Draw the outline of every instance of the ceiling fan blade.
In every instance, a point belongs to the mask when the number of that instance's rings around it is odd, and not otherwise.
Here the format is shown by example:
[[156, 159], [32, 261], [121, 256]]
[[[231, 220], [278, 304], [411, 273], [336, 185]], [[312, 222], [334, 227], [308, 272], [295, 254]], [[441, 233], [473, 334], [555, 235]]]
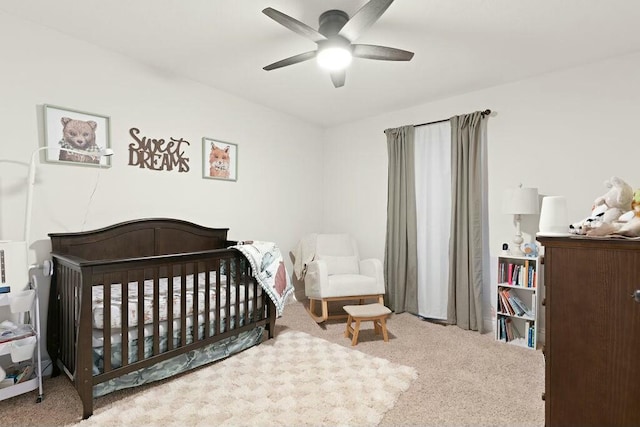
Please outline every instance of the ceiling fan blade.
[[335, 88], [338, 88], [344, 86], [346, 77], [346, 70], [342, 70], [338, 71], [335, 71], [331, 72], [331, 79], [333, 83]]
[[291, 30], [317, 43], [317, 42], [326, 40], [326, 37], [311, 27], [285, 14], [270, 7], [263, 9], [263, 13], [282, 25]]
[[357, 11], [339, 32], [339, 35], [344, 37], [352, 42], [354, 41], [384, 13], [394, 0], [371, 0]]
[[352, 46], [353, 48], [353, 56], [361, 58], [378, 60], [399, 61], [407, 61], [411, 60], [415, 53], [408, 51], [389, 47], [373, 45], [357, 44]]
[[264, 70], [268, 71], [286, 66], [292, 65], [298, 63], [311, 59], [315, 57], [318, 51], [311, 51], [300, 54], [284, 59], [263, 67]]

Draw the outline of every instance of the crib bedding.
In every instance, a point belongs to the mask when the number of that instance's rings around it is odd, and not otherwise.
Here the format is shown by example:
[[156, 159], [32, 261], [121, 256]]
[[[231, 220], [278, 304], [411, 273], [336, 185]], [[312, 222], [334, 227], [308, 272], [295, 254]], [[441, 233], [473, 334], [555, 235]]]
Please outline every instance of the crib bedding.
[[[103, 372], [104, 364], [104, 346], [94, 346], [92, 351], [93, 355], [93, 375], [97, 375]], [[114, 341], [111, 346], [111, 353], [110, 362], [112, 368], [116, 368], [121, 367], [123, 358], [121, 340], [119, 339]], [[130, 334], [129, 338], [127, 359], [129, 365], [138, 361], [138, 337]], [[150, 333], [143, 338], [144, 352], [144, 358], [148, 358], [153, 355], [154, 335]], [[168, 350], [168, 332], [165, 327], [159, 335], [159, 352], [162, 353]], [[174, 328], [172, 335], [173, 347], [175, 348], [181, 343], [181, 332], [180, 328]], [[193, 325], [190, 321], [186, 329], [186, 345], [190, 344], [194, 342], [193, 333]], [[234, 317], [232, 317], [230, 323], [230, 329], [232, 330], [245, 324], [244, 317], [241, 317], [237, 325]], [[198, 324], [198, 332], [197, 339], [200, 340], [204, 338], [205, 334], [205, 327], [203, 321]], [[224, 333], [226, 329], [224, 322], [221, 322], [219, 333]], [[209, 327], [214, 329], [214, 321], [211, 321]], [[100, 340], [96, 339], [96, 343]]]
[[[103, 373], [104, 359], [104, 337], [111, 331], [110, 341], [111, 347], [110, 359], [112, 368], [122, 367], [122, 340], [126, 335], [128, 342], [128, 351], [127, 360], [128, 364], [138, 362], [138, 344], [139, 338], [138, 317], [139, 286], [138, 282], [128, 282], [127, 287], [127, 303], [128, 331], [125, 336], [122, 330], [123, 307], [122, 284], [114, 283], [110, 285], [111, 328], [104, 329], [104, 286], [94, 286], [92, 290], [92, 318], [93, 375]], [[254, 308], [254, 287], [227, 285], [227, 277], [220, 275], [220, 316], [216, 316], [216, 305], [217, 295], [213, 292], [209, 292], [209, 333], [212, 335], [225, 332], [225, 320], [228, 312], [231, 330], [236, 327], [236, 307], [240, 307], [240, 326], [244, 325], [245, 305], [250, 316]], [[173, 348], [177, 347], [181, 341], [182, 277], [174, 277], [171, 292], [168, 285], [170, 280], [163, 278], [158, 279], [158, 315], [159, 319], [158, 332], [159, 349], [161, 353], [168, 349], [169, 331], [172, 331]], [[197, 332], [197, 340], [205, 338], [206, 311], [206, 278], [204, 273], [199, 273], [198, 285], [194, 287], [193, 275], [186, 275], [185, 280], [186, 320], [186, 344], [193, 343], [194, 315], [194, 294], [198, 293]], [[144, 324], [143, 328], [144, 358], [152, 357], [155, 333], [153, 324], [155, 284], [153, 280], [145, 280], [143, 286]], [[257, 287], [256, 304], [263, 308], [262, 300], [263, 290]], [[210, 290], [216, 289], [215, 270], [210, 275]], [[160, 375], [165, 370], [176, 373], [173, 365], [167, 364], [160, 369]], [[169, 328], [168, 311], [170, 304], [173, 308], [172, 328]], [[119, 381], [112, 381], [106, 388], [97, 390], [110, 390], [118, 385]], [[229, 298], [230, 305], [227, 310], [227, 291], [231, 292]], [[216, 332], [216, 317], [221, 319]], [[210, 354], [212, 350], [205, 350], [205, 354]], [[124, 378], [125, 385], [130, 380]], [[179, 367], [184, 362], [177, 362]]]
[[[220, 331], [214, 331], [215, 325], [215, 306], [212, 307], [209, 316], [211, 333], [220, 333], [224, 332], [224, 321], [226, 318], [226, 306], [222, 305], [220, 312]], [[104, 344], [104, 339], [105, 333], [104, 329], [94, 328], [92, 335], [92, 347], [102, 347]], [[113, 328], [110, 340], [112, 345], [120, 344], [122, 340], [122, 330], [119, 328]], [[204, 337], [204, 326], [205, 322], [204, 309], [198, 314], [199, 338]], [[159, 336], [165, 339], [168, 332], [168, 322], [165, 320], [159, 323]], [[138, 327], [130, 327], [127, 334], [129, 342], [133, 342], [138, 339]], [[174, 339], [179, 338], [178, 334], [181, 328], [181, 318], [174, 318], [172, 328], [174, 332]], [[146, 324], [143, 328], [143, 333], [145, 338], [154, 336], [153, 324]], [[186, 318], [186, 325], [189, 332], [193, 326], [193, 315]], [[229, 310], [232, 322], [236, 315], [236, 311], [235, 306], [231, 306]], [[253, 313], [253, 301], [251, 298], [247, 304], [249, 313]], [[244, 298], [241, 298], [241, 306], [240, 315], [244, 317]], [[259, 292], [257, 300], [258, 307], [262, 307], [261, 295]]]
[[157, 364], [151, 367], [143, 368], [110, 380], [97, 384], [93, 388], [93, 397], [102, 396], [117, 390], [134, 387], [147, 383], [164, 379], [200, 366], [223, 359], [260, 343], [263, 337], [264, 327], [260, 326], [253, 329], [211, 344], [184, 354], [179, 355]]
[[[158, 289], [159, 311], [158, 316], [160, 321], [166, 321], [168, 317], [169, 306], [171, 306], [173, 318], [181, 318], [182, 296], [182, 290], [181, 277], [174, 277], [171, 295], [169, 293], [168, 278], [160, 278]], [[187, 316], [194, 315], [194, 294], [198, 293], [198, 313], [203, 313], [206, 306], [206, 293], [205, 274], [200, 272], [198, 285], [194, 291], [193, 276], [187, 276], [185, 283], [186, 312]], [[112, 284], [110, 292], [110, 321], [111, 329], [122, 328], [123, 301], [121, 284]], [[92, 292], [92, 319], [93, 329], [104, 329], [104, 286], [94, 286]], [[137, 327], [139, 303], [138, 282], [129, 282], [127, 303], [125, 308], [127, 313], [127, 325]], [[145, 280], [143, 286], [143, 309], [144, 323], [149, 324], [153, 322], [154, 312], [154, 280]], [[220, 308], [226, 307], [227, 299], [227, 280], [225, 276], [221, 276], [220, 295]], [[231, 284], [230, 302], [232, 306], [236, 304], [236, 296], [238, 292], [243, 303], [245, 295], [245, 288], [242, 284], [237, 292], [235, 286]], [[216, 292], [209, 292], [209, 307], [213, 309], [216, 305]], [[216, 287], [215, 274], [210, 274], [210, 288]], [[253, 298], [253, 290], [249, 288], [249, 299]]]

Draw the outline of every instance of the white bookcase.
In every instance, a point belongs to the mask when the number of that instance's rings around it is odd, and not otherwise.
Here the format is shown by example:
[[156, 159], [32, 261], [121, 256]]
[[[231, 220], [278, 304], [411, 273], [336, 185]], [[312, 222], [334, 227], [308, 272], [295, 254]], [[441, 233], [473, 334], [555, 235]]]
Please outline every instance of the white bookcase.
[[495, 296], [496, 318], [496, 339], [501, 341], [535, 350], [538, 346], [539, 318], [539, 304], [538, 300], [540, 285], [541, 257], [519, 256], [499, 256], [497, 263], [497, 283]]

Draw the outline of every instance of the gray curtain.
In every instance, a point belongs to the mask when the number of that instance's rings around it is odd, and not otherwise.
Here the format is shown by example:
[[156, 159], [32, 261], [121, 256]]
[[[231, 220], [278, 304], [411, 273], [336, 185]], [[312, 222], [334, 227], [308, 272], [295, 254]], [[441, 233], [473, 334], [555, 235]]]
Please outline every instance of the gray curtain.
[[463, 329], [483, 332], [482, 301], [483, 271], [483, 180], [482, 159], [483, 153], [482, 144], [486, 127], [484, 113], [475, 112], [450, 118], [452, 133], [451, 159], [452, 163], [452, 208], [451, 237], [449, 250], [450, 260], [449, 296], [447, 314], [448, 322], [456, 325]]
[[417, 241], [415, 187], [414, 132], [413, 124], [394, 129], [384, 130], [387, 137], [388, 155], [388, 188], [387, 223], [384, 268], [387, 304], [393, 312], [400, 313], [406, 311], [417, 314]]

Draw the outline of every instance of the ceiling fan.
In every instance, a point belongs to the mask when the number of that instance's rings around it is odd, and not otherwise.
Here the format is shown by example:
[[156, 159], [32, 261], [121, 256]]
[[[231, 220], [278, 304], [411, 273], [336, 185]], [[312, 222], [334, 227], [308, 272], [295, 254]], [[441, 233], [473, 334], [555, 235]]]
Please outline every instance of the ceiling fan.
[[360, 37], [362, 33], [381, 17], [394, 0], [370, 0], [350, 18], [343, 10], [329, 10], [321, 14], [319, 18], [319, 26], [317, 30], [281, 12], [269, 7], [261, 11], [266, 15], [287, 28], [315, 42], [318, 46], [317, 50], [306, 52], [284, 59], [263, 67], [264, 70], [268, 71], [306, 61], [315, 57], [320, 65], [330, 70], [331, 80], [336, 88], [341, 87], [345, 84], [346, 74], [346, 68], [353, 57], [377, 60], [398, 61], [410, 61], [415, 53], [404, 50], [383, 46], [352, 43]]

